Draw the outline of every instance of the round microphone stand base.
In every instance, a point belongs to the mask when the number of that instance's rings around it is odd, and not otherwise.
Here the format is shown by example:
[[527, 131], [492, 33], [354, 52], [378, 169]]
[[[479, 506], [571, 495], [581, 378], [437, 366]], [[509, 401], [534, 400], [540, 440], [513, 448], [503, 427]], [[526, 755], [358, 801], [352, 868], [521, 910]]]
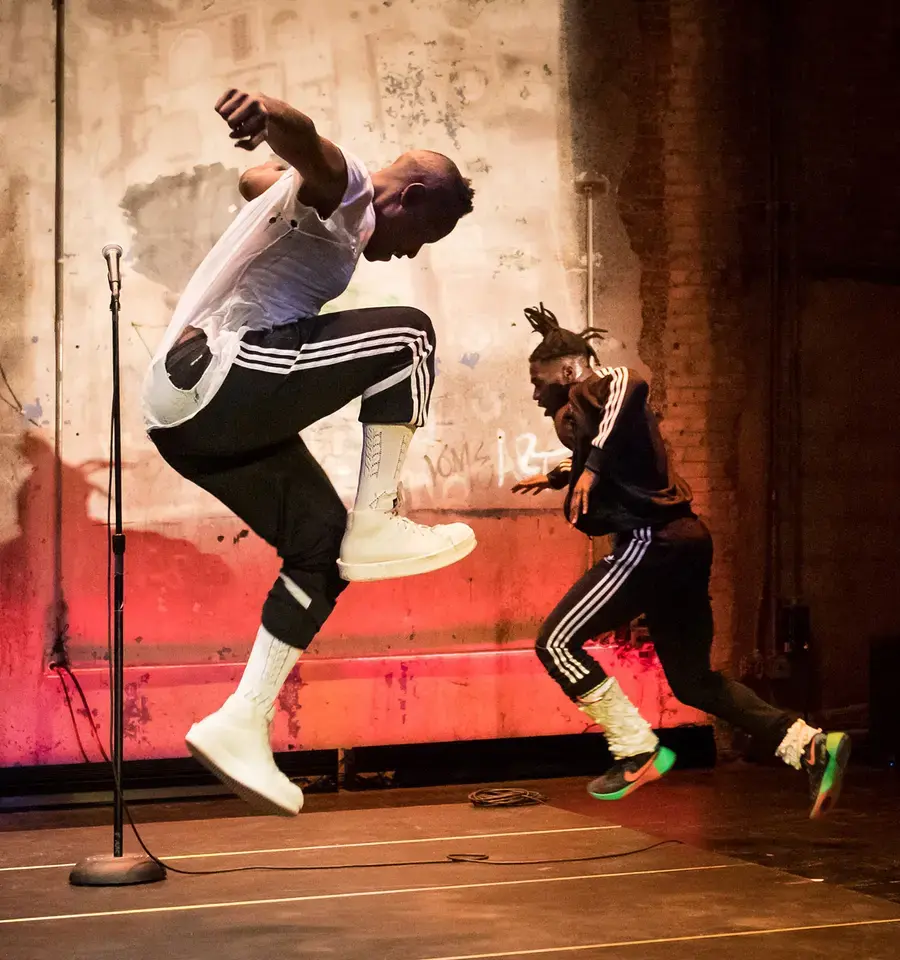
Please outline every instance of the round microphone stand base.
[[112, 886], [146, 884], [166, 880], [166, 869], [160, 864], [144, 855], [134, 854], [121, 856], [107, 855], [90, 856], [77, 863], [69, 875], [70, 884], [78, 886]]

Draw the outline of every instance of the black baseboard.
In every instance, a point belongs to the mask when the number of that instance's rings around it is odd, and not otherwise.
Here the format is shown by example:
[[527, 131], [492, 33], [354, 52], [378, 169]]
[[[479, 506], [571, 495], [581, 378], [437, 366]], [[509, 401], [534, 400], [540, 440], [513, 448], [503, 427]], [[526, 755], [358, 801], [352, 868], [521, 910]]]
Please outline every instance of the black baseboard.
[[[355, 748], [343, 751], [295, 751], [276, 755], [280, 767], [289, 777], [300, 781], [308, 792], [381, 787], [412, 787], [597, 775], [612, 762], [602, 735], [574, 735]], [[110, 769], [106, 763], [0, 768], [0, 810], [110, 803], [113, 784]], [[191, 758], [124, 762], [124, 779], [128, 801], [161, 799], [170, 800], [227, 795], [225, 788]], [[714, 766], [717, 757], [712, 726], [688, 726], [658, 731], [661, 742], [675, 751], [679, 768]]]
[[[106, 762], [0, 768], [0, 810], [23, 809], [40, 806], [64, 806], [111, 802], [113, 783], [111, 768]], [[208, 772], [192, 758], [125, 761], [123, 765], [123, 779], [128, 801], [151, 799], [187, 799], [229, 794], [227, 790]], [[304, 787], [311, 790], [337, 789], [337, 756], [335, 751], [324, 750], [278, 754], [279, 765], [289, 777], [305, 781]]]
[[[603, 771], [612, 761], [603, 737], [590, 734], [357, 748], [347, 758], [348, 769], [345, 783], [348, 788], [367, 786], [369, 782], [379, 786], [386, 780], [390, 785], [400, 787], [438, 786], [444, 784], [479, 783], [574, 776], [594, 776]], [[675, 751], [679, 768], [714, 766], [716, 755], [713, 727], [691, 726], [658, 731], [661, 742]]]

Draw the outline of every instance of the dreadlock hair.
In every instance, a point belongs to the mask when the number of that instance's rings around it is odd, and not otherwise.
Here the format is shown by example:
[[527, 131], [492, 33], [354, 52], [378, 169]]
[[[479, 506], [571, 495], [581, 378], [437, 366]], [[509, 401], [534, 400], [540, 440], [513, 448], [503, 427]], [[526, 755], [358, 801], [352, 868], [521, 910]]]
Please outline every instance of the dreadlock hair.
[[599, 363], [599, 359], [590, 341], [602, 341], [607, 331], [597, 327], [590, 327], [579, 333], [561, 327], [555, 315], [541, 302], [538, 307], [525, 308], [524, 313], [534, 331], [542, 335], [542, 341], [533, 351], [529, 357], [530, 362], [543, 362], [565, 357], [581, 357], [589, 363], [593, 360]]

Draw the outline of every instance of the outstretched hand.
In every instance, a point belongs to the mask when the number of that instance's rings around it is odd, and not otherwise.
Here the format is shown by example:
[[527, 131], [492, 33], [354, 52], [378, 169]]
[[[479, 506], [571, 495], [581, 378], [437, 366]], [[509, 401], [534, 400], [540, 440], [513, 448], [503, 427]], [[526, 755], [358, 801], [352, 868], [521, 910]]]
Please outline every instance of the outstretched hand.
[[512, 489], [512, 493], [526, 493], [531, 492], [534, 496], [547, 489], [551, 489], [551, 485], [547, 476], [543, 475], [535, 475], [524, 479], [514, 485]]
[[235, 89], [228, 89], [217, 102], [215, 108], [231, 128], [231, 138], [237, 141], [234, 146], [250, 151], [255, 149], [266, 139], [268, 132], [268, 112], [262, 99]]

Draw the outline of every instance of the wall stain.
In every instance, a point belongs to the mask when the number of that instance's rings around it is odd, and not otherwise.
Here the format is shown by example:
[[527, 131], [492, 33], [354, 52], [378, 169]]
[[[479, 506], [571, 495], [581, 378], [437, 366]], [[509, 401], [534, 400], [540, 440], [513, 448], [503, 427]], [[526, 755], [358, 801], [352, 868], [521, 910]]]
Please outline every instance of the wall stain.
[[157, 25], [162, 22], [171, 22], [174, 18], [174, 12], [165, 5], [155, 0], [87, 0], [87, 12], [99, 19], [129, 30], [133, 27], [135, 22]]
[[382, 79], [386, 103], [384, 107], [384, 114], [394, 120], [401, 119], [411, 126], [422, 129], [428, 125], [429, 118], [424, 107], [427, 101], [436, 102], [436, 96], [432, 93], [427, 95], [424, 86], [424, 68], [411, 68], [404, 74], [390, 72], [385, 74]]
[[398, 683], [400, 694], [398, 705], [401, 712], [401, 722], [404, 726], [407, 720], [407, 692], [409, 677], [409, 668], [407, 663], [401, 663], [400, 668], [400, 675]]
[[29, 403], [22, 406], [22, 415], [33, 423], [41, 418], [43, 414], [42, 406], [39, 399], [35, 398], [34, 404]]
[[130, 252], [132, 270], [180, 294], [196, 268], [232, 222], [237, 204], [242, 203], [237, 189], [238, 171], [218, 163], [204, 166], [195, 166], [192, 172], [160, 177], [148, 184], [134, 184], [128, 187], [120, 203], [133, 234]]
[[123, 734], [126, 739], [148, 743], [149, 739], [144, 729], [152, 719], [149, 708], [149, 700], [147, 696], [141, 693], [141, 688], [149, 682], [150, 676], [148, 672], [140, 676], [137, 681], [124, 684], [123, 717]]

